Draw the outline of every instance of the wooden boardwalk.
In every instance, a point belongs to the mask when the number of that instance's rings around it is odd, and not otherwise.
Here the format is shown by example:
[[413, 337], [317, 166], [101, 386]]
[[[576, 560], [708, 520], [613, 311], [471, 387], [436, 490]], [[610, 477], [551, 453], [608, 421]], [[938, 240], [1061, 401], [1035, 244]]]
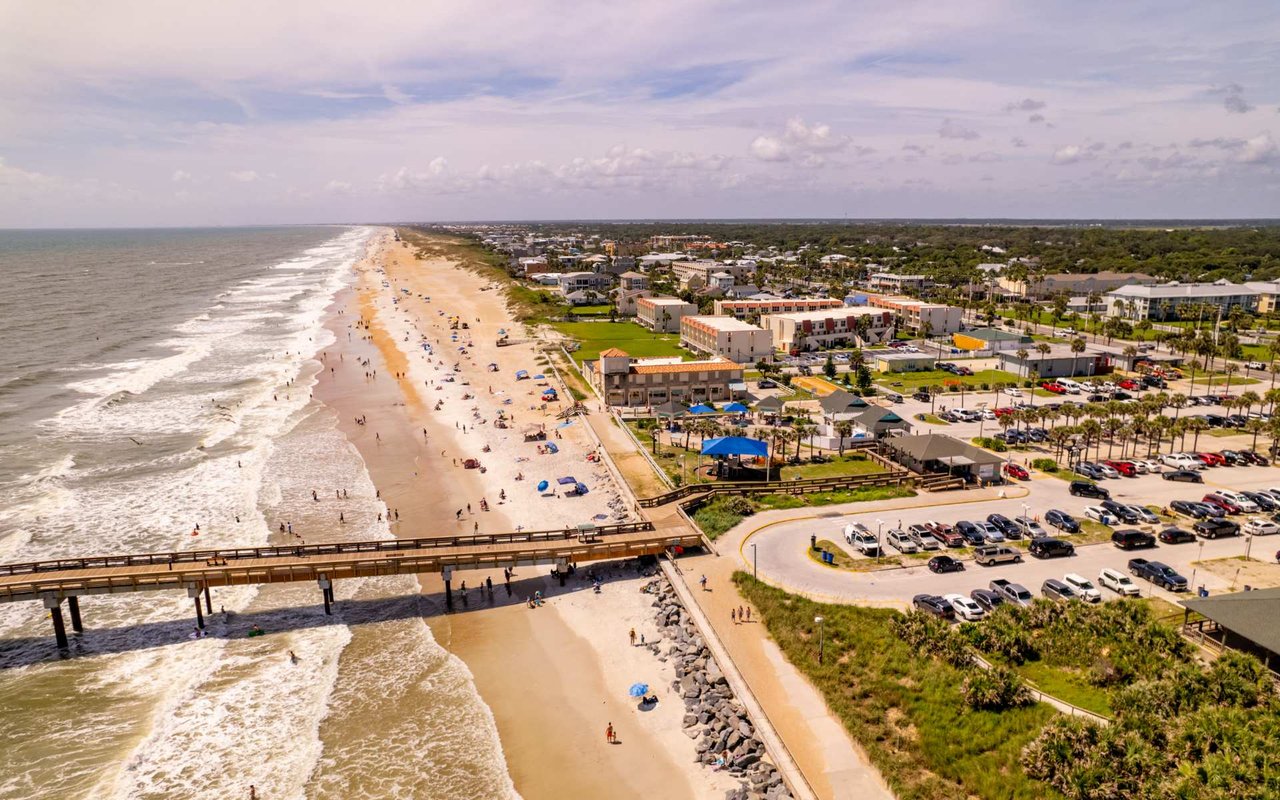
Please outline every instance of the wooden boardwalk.
[[316, 580], [329, 613], [335, 580], [441, 571], [445, 576], [446, 602], [452, 608], [451, 578], [454, 571], [554, 564], [562, 566], [584, 562], [662, 554], [667, 549], [702, 545], [701, 535], [682, 527], [655, 528], [647, 522], [625, 525], [475, 536], [358, 542], [319, 545], [106, 556], [0, 566], [0, 602], [41, 601], [50, 610], [57, 642], [62, 647], [68, 646], [61, 611], [63, 601], [68, 603], [73, 630], [82, 631], [79, 600], [83, 596], [165, 590], [185, 590], [194, 601], [198, 626], [203, 627], [202, 594], [206, 612], [211, 610], [210, 588]]

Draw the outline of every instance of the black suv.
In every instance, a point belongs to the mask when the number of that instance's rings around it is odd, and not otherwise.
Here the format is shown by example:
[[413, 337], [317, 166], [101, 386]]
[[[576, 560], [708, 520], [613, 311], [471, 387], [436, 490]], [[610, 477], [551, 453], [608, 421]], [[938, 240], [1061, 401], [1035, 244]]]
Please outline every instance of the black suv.
[[1085, 481], [1072, 481], [1069, 488], [1070, 494], [1074, 496], [1093, 498], [1106, 500], [1110, 500], [1110, 493], [1107, 489]]
[[1112, 535], [1111, 540], [1116, 547], [1122, 550], [1129, 550], [1156, 546], [1156, 538], [1139, 530], [1129, 529], [1115, 531]]
[[987, 517], [987, 522], [993, 525], [998, 529], [1008, 538], [1019, 539], [1022, 537], [1022, 531], [1013, 521], [1001, 514], [992, 514]]
[[911, 395], [913, 399], [923, 402], [930, 402], [930, 395], [927, 391], [923, 390], [919, 390]]
[[1175, 526], [1164, 528], [1159, 532], [1158, 537], [1161, 542], [1169, 544], [1178, 544], [1191, 542], [1195, 542], [1195, 536], [1190, 532]]
[[940, 596], [925, 594], [919, 594], [913, 597], [912, 603], [915, 608], [944, 620], [955, 620], [955, 614], [952, 606]]
[[1028, 550], [1031, 554], [1039, 558], [1065, 557], [1074, 555], [1075, 549], [1073, 545], [1061, 540], [1049, 537], [1033, 539]]
[[1126, 524], [1138, 524], [1140, 521], [1139, 515], [1132, 509], [1125, 505], [1107, 499], [1102, 502], [1101, 506], [1122, 522]]

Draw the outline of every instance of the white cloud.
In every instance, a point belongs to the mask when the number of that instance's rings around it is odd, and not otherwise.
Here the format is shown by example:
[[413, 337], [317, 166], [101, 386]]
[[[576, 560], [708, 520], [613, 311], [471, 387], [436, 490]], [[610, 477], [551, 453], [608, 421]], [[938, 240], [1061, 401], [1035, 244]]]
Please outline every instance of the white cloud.
[[337, 180], [331, 180], [324, 187], [325, 192], [333, 194], [349, 194], [352, 190], [352, 185], [348, 182]]
[[1053, 163], [1061, 165], [1074, 164], [1086, 157], [1081, 148], [1076, 145], [1069, 145], [1061, 148], [1054, 153], [1053, 158]]
[[977, 131], [965, 127], [949, 118], [946, 118], [938, 130], [938, 135], [942, 138], [964, 140], [975, 140], [981, 137]]
[[783, 142], [779, 138], [768, 136], [758, 136], [750, 143], [749, 150], [751, 155], [762, 161], [777, 162], [786, 161], [790, 159], [789, 153]]
[[1269, 133], [1263, 133], [1246, 141], [1238, 157], [1241, 162], [1254, 164], [1270, 162], [1276, 158], [1278, 149], [1276, 143]]
[[189, 181], [192, 179], [192, 175], [188, 172], [184, 170], [179, 169], [174, 171], [171, 177], [171, 181], [176, 183], [179, 182]]
[[1005, 106], [1005, 111], [1010, 112], [1018, 111], [1029, 112], [1038, 111], [1046, 107], [1046, 102], [1030, 98], [1023, 98], [1025, 99], [1010, 103]]
[[259, 180], [260, 176], [255, 170], [239, 170], [229, 172], [228, 175], [232, 180], [242, 183], [251, 183]]

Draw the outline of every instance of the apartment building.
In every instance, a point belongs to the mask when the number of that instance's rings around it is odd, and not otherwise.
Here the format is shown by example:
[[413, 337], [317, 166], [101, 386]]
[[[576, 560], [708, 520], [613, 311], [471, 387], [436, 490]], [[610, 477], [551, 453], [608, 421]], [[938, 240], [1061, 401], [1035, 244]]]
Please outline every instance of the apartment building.
[[895, 293], [900, 293], [910, 290], [918, 291], [933, 285], [933, 281], [924, 275], [906, 275], [881, 272], [870, 275], [867, 281], [867, 286], [874, 290]]
[[635, 301], [636, 321], [650, 330], [661, 333], [674, 333], [680, 330], [681, 319], [687, 315], [696, 315], [698, 311], [697, 306], [676, 297], [642, 297]]
[[840, 300], [832, 298], [798, 298], [794, 299], [773, 298], [757, 300], [716, 300], [714, 306], [714, 314], [722, 316], [730, 316], [740, 319], [767, 315], [840, 308], [844, 305]]
[[1149, 286], [1157, 283], [1158, 278], [1142, 273], [1126, 273], [1103, 271], [1096, 273], [1072, 273], [1038, 274], [1027, 280], [1017, 280], [1007, 277], [1000, 277], [997, 283], [1007, 296], [1031, 299], [1047, 299], [1061, 294], [1086, 296], [1094, 292], [1105, 292], [1125, 286]]
[[893, 311], [897, 319], [897, 325], [900, 330], [907, 330], [916, 335], [924, 335], [925, 325], [929, 326], [930, 335], [949, 335], [960, 331], [962, 327], [962, 309], [942, 304], [930, 303], [906, 297], [897, 297], [870, 295], [866, 297], [868, 306]]
[[1196, 318], [1203, 313], [1208, 318], [1225, 315], [1234, 307], [1240, 307], [1249, 312], [1256, 311], [1259, 299], [1259, 292], [1246, 286], [1223, 280], [1211, 283], [1186, 283], [1172, 282], [1156, 286], [1125, 286], [1107, 293], [1104, 298], [1107, 316], [1135, 320], [1150, 319], [1156, 321]]
[[751, 363], [770, 358], [773, 353], [773, 337], [769, 331], [733, 317], [721, 316], [684, 316], [680, 323], [681, 344], [693, 351], [721, 357], [740, 363]]
[[636, 360], [620, 349], [611, 348], [602, 352], [598, 360], [585, 362], [584, 367], [591, 382], [609, 406], [641, 407], [661, 405], [669, 401], [688, 404], [727, 401], [746, 394], [743, 365], [722, 359], [682, 362], [675, 358]]
[[562, 273], [559, 278], [559, 285], [562, 291], [566, 296], [574, 292], [584, 291], [595, 291], [599, 292], [607, 290], [612, 284], [611, 276], [585, 271]]
[[761, 325], [772, 333], [775, 348], [785, 352], [792, 353], [851, 344], [859, 345], [880, 343], [892, 338], [894, 330], [894, 313], [888, 310], [865, 307], [845, 307], [847, 308], [769, 315], [762, 318]]
[[[675, 261], [671, 265], [673, 275], [683, 287], [697, 290], [711, 285], [724, 284], [731, 286], [742, 283], [748, 283], [755, 273], [757, 266], [756, 262], [747, 260], [721, 262], [712, 260]], [[722, 273], [730, 278], [722, 277]]]

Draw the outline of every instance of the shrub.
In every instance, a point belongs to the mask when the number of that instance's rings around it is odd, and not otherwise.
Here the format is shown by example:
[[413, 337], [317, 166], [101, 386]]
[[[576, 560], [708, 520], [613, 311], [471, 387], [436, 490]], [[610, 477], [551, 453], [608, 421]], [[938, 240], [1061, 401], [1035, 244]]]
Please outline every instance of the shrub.
[[1056, 471], [1058, 467], [1056, 460], [1049, 458], [1036, 458], [1031, 461], [1031, 466], [1036, 469], [1041, 471], [1050, 472]]
[[1021, 679], [1013, 670], [999, 666], [995, 666], [989, 670], [975, 669], [970, 670], [963, 683], [962, 689], [965, 700], [972, 708], [983, 710], [1000, 710], [1030, 705], [1034, 700], [1031, 692]]
[[989, 382], [984, 381], [979, 384], [978, 388], [983, 391], [990, 390], [991, 386]]
[[974, 444], [996, 452], [1007, 452], [1008, 447], [1002, 440], [991, 437], [976, 437], [972, 439]]

